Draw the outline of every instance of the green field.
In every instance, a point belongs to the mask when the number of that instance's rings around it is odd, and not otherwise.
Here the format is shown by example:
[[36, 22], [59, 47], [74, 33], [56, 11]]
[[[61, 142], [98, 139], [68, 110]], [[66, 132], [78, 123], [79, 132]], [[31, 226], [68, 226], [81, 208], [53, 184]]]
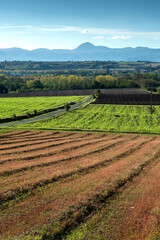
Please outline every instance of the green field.
[[0, 134], [2, 134], [6, 132], [7, 130], [0, 129]]
[[53, 129], [72, 129], [91, 130], [95, 130], [125, 132], [141, 132], [156, 133], [160, 133], [160, 106], [154, 106], [153, 109], [154, 111], [152, 115], [150, 114], [150, 110], [149, 106], [138, 106], [116, 105], [88, 105], [78, 109], [69, 111], [68, 113], [60, 114], [54, 117], [48, 118], [48, 119], [21, 125], [16, 127], [22, 128], [23, 127], [30, 128]]
[[57, 107], [63, 105], [68, 102], [80, 102], [85, 100], [88, 96], [67, 96], [62, 97], [31, 97], [27, 98], [23, 97], [15, 98], [0, 98], [0, 118], [12, 117], [15, 113], [16, 116], [34, 112], [34, 110], [40, 111], [45, 109]]

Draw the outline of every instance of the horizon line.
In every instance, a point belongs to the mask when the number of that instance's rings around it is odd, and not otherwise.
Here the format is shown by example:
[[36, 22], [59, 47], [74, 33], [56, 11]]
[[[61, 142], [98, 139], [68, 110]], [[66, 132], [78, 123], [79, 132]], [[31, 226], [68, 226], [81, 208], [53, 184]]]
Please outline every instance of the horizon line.
[[153, 48], [145, 46], [140, 46], [132, 47], [128, 46], [124, 47], [117, 47], [115, 48], [102, 45], [94, 45], [93, 43], [89, 42], [84, 42], [82, 43], [75, 48], [71, 49], [71, 48], [66, 49], [68, 48], [46, 48], [48, 47], [34, 48], [32, 49], [20, 47], [17, 46], [16, 48], [16, 46], [4, 48], [3, 47], [1, 48], [0, 46], [0, 50], [15, 49], [20, 49], [29, 51], [33, 51], [39, 49], [43, 49], [52, 51], [55, 50], [69, 50], [71, 51], [76, 49], [80, 46], [84, 44], [87, 44], [88, 43], [96, 47], [104, 47], [112, 49], [117, 49], [132, 48], [132, 49], [141, 48], [156, 49], [160, 49], [160, 48]]

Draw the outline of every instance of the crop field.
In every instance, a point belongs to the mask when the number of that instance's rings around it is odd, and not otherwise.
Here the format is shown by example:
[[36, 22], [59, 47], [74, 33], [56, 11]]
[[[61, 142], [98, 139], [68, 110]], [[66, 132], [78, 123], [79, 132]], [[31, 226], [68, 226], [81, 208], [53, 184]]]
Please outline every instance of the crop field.
[[29, 128], [52, 129], [69, 129], [92, 130], [110, 131], [125, 132], [137, 132], [160, 133], [160, 106], [153, 106], [153, 112], [151, 115], [149, 106], [123, 105], [91, 104], [84, 107], [69, 111], [69, 112], [57, 115], [53, 117], [38, 121], [17, 125], [16, 128], [25, 128], [29, 129]]
[[18, 131], [2, 133], [0, 137], [0, 239], [4, 240], [9, 239], [43, 239], [88, 239], [154, 239], [158, 239], [160, 226], [160, 187], [159, 183], [160, 179], [160, 136], [152, 135], [122, 134], [90, 133], [43, 131]]
[[80, 89], [76, 90], [72, 89], [74, 90], [43, 90], [27, 92], [12, 93], [6, 94], [0, 94], [0, 98], [15, 97], [42, 97], [65, 96], [80, 96], [91, 95], [93, 94], [95, 89]]
[[[148, 94], [129, 94], [131, 93], [126, 94], [118, 93], [119, 94], [113, 93], [115, 94], [111, 93], [113, 94], [101, 94], [97, 100], [92, 103], [94, 104], [111, 104], [128, 105], [150, 105], [150, 95]], [[152, 104], [155, 105], [160, 105], [160, 94], [153, 94], [152, 97]]]
[[86, 97], [88, 96], [69, 96], [65, 97], [33, 97], [27, 98], [23, 97], [17, 98], [0, 98], [0, 118], [11, 117], [15, 114], [16, 116], [34, 112], [34, 110], [40, 111], [41, 110], [58, 107], [59, 106], [61, 106], [68, 102], [80, 102], [88, 98]]
[[[93, 94], [96, 89], [74, 89], [70, 90], [45, 90], [26, 92], [13, 93], [5, 94], [0, 94], [0, 98], [17, 97], [37, 97], [46, 96], [44, 97], [51, 96], [80, 96], [93, 95]], [[121, 89], [101, 89], [101, 92], [105, 94], [113, 94], [117, 93], [122, 94], [150, 94], [145, 90], [137, 88], [123, 88]]]

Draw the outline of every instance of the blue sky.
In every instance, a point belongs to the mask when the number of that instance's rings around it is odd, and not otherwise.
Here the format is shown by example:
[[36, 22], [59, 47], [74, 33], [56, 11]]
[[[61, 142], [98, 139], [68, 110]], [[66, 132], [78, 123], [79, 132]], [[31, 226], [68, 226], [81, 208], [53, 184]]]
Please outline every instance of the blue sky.
[[101, 45], [114, 48], [131, 47], [141, 46], [155, 48], [160, 48], [160, 0], [154, 0], [150, 1], [146, 0], [95, 0], [39, 0], [0, 0], [0, 48], [20, 47], [26, 49], [44, 48], [55, 49], [73, 49], [82, 43], [86, 42], [90, 42], [96, 45]]

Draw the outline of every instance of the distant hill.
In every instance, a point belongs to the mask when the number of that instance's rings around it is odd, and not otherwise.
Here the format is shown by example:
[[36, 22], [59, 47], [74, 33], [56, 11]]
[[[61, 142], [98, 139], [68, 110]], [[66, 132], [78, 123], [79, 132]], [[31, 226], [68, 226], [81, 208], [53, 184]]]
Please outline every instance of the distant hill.
[[96, 46], [88, 42], [82, 44], [75, 49], [71, 50], [61, 49], [55, 49], [51, 50], [42, 48], [31, 50], [32, 51], [19, 48], [0, 49], [0, 61], [6, 61], [4, 60], [11, 61], [15, 60], [24, 61], [79, 61], [105, 61], [109, 60], [118, 61], [143, 61], [160, 62], [160, 49], [153, 49], [145, 47], [141, 47], [131, 48], [130, 47], [124, 48], [110, 48], [103, 46]]

